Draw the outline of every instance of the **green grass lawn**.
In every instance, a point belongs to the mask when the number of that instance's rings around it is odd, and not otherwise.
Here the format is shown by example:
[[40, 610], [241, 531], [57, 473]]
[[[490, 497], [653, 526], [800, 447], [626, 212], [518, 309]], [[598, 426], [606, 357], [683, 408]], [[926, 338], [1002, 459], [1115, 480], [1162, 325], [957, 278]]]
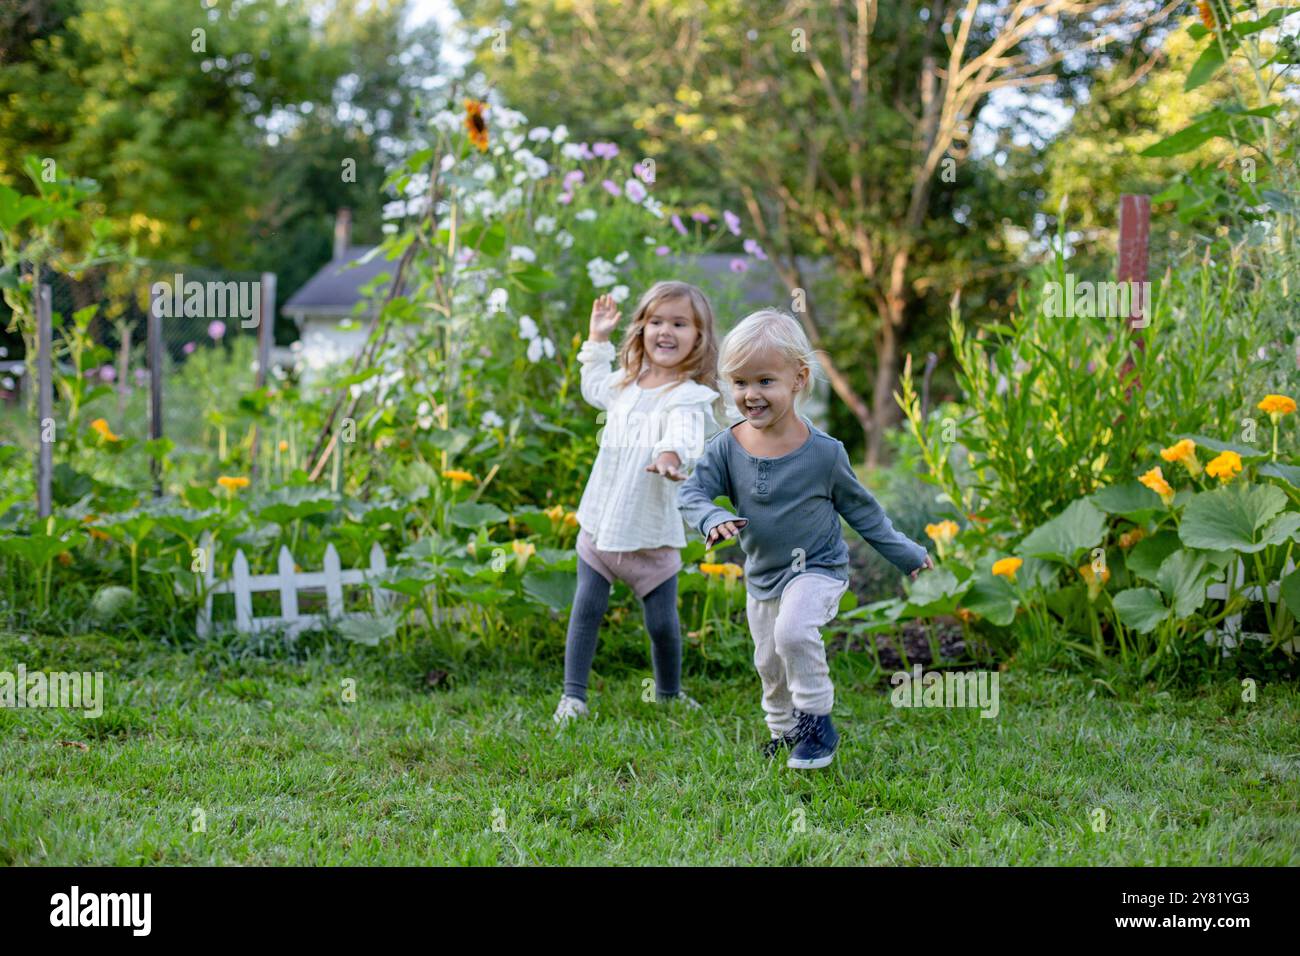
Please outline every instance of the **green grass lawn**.
[[[1182, 697], [1151, 693], [1124, 700], [1093, 693], [1085, 676], [1003, 673], [999, 717], [982, 720], [974, 710], [894, 710], [883, 686], [866, 686], [845, 658], [833, 660], [842, 746], [832, 769], [802, 774], [762, 759], [757, 677], [735, 666], [706, 677], [693, 660], [686, 686], [705, 706], [704, 714], [642, 702], [638, 648], [600, 649], [592, 697], [595, 718], [559, 733], [550, 722], [561, 672], [555, 652], [538, 662], [498, 654], [473, 657], [436, 690], [425, 687], [425, 673], [441, 663], [432, 651], [317, 646], [312, 653], [257, 655], [236, 644], [176, 649], [105, 635], [24, 638], [0, 633], [0, 670], [103, 670], [108, 705], [97, 721], [55, 710], [0, 710], [0, 864], [961, 864], [1298, 865], [1300, 859], [1300, 696], [1294, 687], [1262, 685], [1257, 703], [1243, 703], [1234, 679]], [[340, 700], [343, 680], [356, 680], [356, 704]], [[191, 832], [196, 808], [206, 817], [206, 832]], [[1104, 833], [1092, 828], [1096, 807], [1106, 812]]]

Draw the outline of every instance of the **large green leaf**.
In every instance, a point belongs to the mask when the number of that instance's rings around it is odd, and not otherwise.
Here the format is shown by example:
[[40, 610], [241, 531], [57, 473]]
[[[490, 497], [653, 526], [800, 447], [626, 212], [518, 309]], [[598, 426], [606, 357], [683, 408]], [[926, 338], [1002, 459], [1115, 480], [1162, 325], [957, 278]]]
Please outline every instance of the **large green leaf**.
[[1183, 92], [1189, 92], [1209, 81], [1225, 61], [1225, 55], [1223, 47], [1215, 37], [1208, 45], [1193, 65], [1186, 78]]
[[1128, 516], [1148, 512], [1162, 511], [1165, 507], [1159, 496], [1136, 480], [1106, 487], [1094, 492], [1089, 498], [1096, 506], [1106, 513]]
[[928, 616], [952, 613], [956, 609], [959, 595], [965, 590], [965, 585], [959, 581], [951, 571], [945, 568], [938, 568], [920, 575], [912, 585], [904, 612], [909, 616]]
[[1180, 548], [1180, 541], [1177, 534], [1171, 531], [1166, 531], [1139, 541], [1126, 556], [1126, 566], [1133, 575], [1154, 583], [1159, 569], [1167, 557]]
[[1288, 500], [1282, 489], [1272, 485], [1247, 486], [1242, 482], [1195, 495], [1187, 504], [1179, 531], [1184, 546], [1209, 550], [1234, 550], [1247, 553], [1257, 552], [1270, 544], [1279, 542], [1295, 531], [1295, 526], [1285, 523], [1280, 527], [1269, 527], [1269, 522], [1283, 510]]
[[350, 617], [339, 620], [336, 625], [337, 629], [341, 636], [354, 642], [371, 646], [375, 646], [394, 635], [400, 618], [401, 614], [377, 615], [362, 614], [355, 617]]
[[460, 503], [450, 509], [450, 522], [459, 527], [472, 529], [487, 524], [496, 524], [506, 521], [509, 516], [497, 506], [487, 503]]
[[961, 606], [999, 626], [1009, 626], [1014, 618], [1018, 599], [1015, 591], [1005, 579], [988, 575], [977, 575], [961, 599]]
[[1160, 592], [1150, 588], [1136, 588], [1120, 592], [1113, 597], [1112, 602], [1119, 618], [1125, 625], [1141, 633], [1148, 633], [1154, 630], [1159, 623], [1168, 617], [1170, 611], [1163, 603]]
[[1296, 618], [1300, 620], [1300, 567], [1284, 577], [1280, 585], [1280, 597]]
[[535, 601], [557, 612], [565, 611], [571, 606], [576, 589], [576, 577], [571, 573], [558, 571], [525, 574], [523, 581], [523, 588], [526, 594]]
[[1156, 583], [1170, 600], [1175, 618], [1180, 620], [1189, 617], [1203, 605], [1206, 599], [1206, 588], [1213, 581], [1223, 579], [1223, 568], [1216, 567], [1208, 553], [1181, 549], [1166, 557], [1156, 577]]
[[1271, 462], [1260, 466], [1257, 471], [1258, 475], [1278, 478], [1295, 488], [1300, 489], [1300, 466], [1297, 466], [1279, 462]]
[[335, 497], [327, 488], [309, 486], [291, 486], [277, 489], [256, 501], [251, 509], [260, 520], [284, 525], [301, 518], [331, 512], [335, 505]]
[[1072, 565], [1079, 553], [1097, 547], [1101, 542], [1106, 526], [1106, 514], [1086, 498], [1071, 503], [1063, 512], [1029, 533], [1016, 549], [1016, 553], [1024, 557], [1038, 557], [1065, 562]]

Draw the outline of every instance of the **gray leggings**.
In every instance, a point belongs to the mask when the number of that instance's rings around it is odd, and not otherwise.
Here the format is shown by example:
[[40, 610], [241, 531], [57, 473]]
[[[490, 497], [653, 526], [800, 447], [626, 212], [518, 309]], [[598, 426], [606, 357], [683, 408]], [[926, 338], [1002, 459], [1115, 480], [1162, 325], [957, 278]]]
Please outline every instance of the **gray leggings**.
[[[564, 694], [585, 700], [588, 679], [598, 639], [598, 630], [608, 605], [610, 583], [579, 556], [577, 588], [569, 622], [566, 641]], [[677, 606], [677, 588], [675, 574], [644, 597], [642, 601], [645, 624], [651, 640], [656, 693], [659, 700], [676, 696], [680, 689], [681, 643]]]

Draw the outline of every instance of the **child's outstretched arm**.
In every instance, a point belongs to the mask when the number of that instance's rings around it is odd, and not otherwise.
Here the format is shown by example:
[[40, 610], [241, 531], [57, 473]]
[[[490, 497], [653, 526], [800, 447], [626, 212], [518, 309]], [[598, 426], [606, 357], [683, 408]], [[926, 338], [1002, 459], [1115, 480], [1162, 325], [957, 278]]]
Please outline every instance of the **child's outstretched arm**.
[[832, 472], [832, 497], [835, 508], [859, 535], [902, 572], [913, 575], [923, 568], [934, 566], [926, 549], [896, 530], [883, 508], [871, 494], [858, 480], [849, 463], [847, 454], [842, 443], [838, 443], [837, 459]]
[[672, 480], [679, 481], [686, 479], [686, 474], [703, 454], [707, 437], [715, 431], [716, 423], [711, 410], [711, 399], [702, 399], [698, 401], [687, 401], [671, 406], [668, 410], [662, 437], [651, 449], [652, 464], [645, 470], [658, 473]]
[[[702, 535], [710, 545], [716, 537], [731, 537], [746, 521], [714, 503], [714, 499], [720, 496], [734, 497], [724, 456], [725, 445], [721, 433], [709, 442], [693, 473], [678, 489], [678, 507], [687, 523]], [[731, 533], [727, 533], [727, 525], [731, 526]]]
[[622, 316], [611, 296], [602, 294], [593, 304], [588, 337], [576, 355], [581, 365], [581, 393], [587, 402], [598, 409], [607, 409], [610, 398], [610, 393], [618, 374], [613, 365], [616, 353], [609, 337]]

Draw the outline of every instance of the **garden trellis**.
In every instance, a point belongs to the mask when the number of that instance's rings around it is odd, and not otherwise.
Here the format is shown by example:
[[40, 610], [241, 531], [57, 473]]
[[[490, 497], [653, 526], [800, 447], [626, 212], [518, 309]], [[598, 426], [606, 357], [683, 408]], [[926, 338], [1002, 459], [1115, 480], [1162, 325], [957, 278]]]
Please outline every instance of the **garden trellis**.
[[[198, 615], [196, 627], [199, 636], [205, 638], [213, 633], [213, 597], [222, 594], [233, 594], [235, 611], [234, 628], [243, 634], [282, 630], [289, 636], [342, 620], [372, 617], [371, 612], [346, 612], [343, 586], [369, 585], [373, 615], [380, 615], [393, 601], [382, 589], [377, 580], [388, 570], [387, 558], [378, 543], [371, 545], [368, 568], [342, 569], [339, 556], [333, 544], [326, 545], [322, 570], [313, 572], [299, 571], [287, 545], [279, 549], [276, 574], [252, 575], [243, 549], [237, 550], [232, 563], [232, 575], [229, 580], [217, 582], [214, 568], [214, 543], [209, 535], [201, 541], [206, 564], [203, 573], [203, 605]], [[254, 593], [279, 593], [280, 614], [255, 618], [252, 597]], [[322, 590], [326, 599], [326, 612], [322, 614], [302, 614], [299, 605], [299, 591], [318, 592]]]

